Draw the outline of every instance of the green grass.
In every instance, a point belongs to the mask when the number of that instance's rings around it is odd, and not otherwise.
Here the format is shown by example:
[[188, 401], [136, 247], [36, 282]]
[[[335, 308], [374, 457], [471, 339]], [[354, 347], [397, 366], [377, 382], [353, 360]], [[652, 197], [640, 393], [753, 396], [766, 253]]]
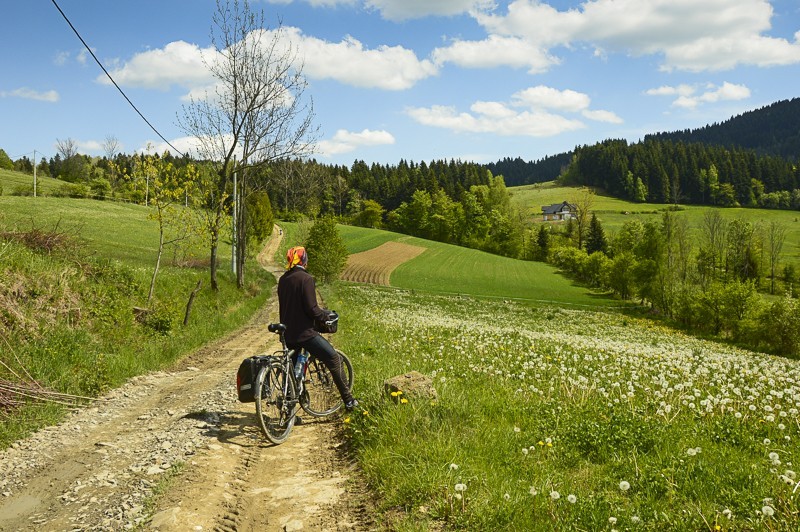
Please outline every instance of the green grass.
[[[800, 455], [800, 364], [692, 338], [649, 322], [615, 313], [522, 304], [346, 284], [328, 287], [324, 297], [342, 311], [343, 323], [333, 340], [352, 360], [356, 377], [355, 393], [364, 408], [343, 419], [354, 452], [371, 485], [381, 497], [382, 519], [391, 530], [655, 530], [797, 530], [800, 526], [796, 469]], [[436, 401], [410, 396], [404, 405], [383, 394], [383, 380], [415, 369], [429, 377], [439, 396]]]
[[472, 249], [430, 241], [391, 232], [353, 227], [341, 226], [340, 230], [349, 252], [354, 253], [373, 248], [387, 241], [396, 241], [427, 248], [425, 252], [401, 265], [392, 273], [390, 282], [393, 287], [439, 293], [462, 294], [466, 295], [576, 305], [605, 306], [620, 306], [621, 302], [591, 291], [556, 273], [554, 268], [546, 264], [503, 257]]
[[[147, 304], [147, 295], [156, 255], [157, 227], [142, 207], [89, 200], [2, 196], [0, 200], [0, 232], [57, 231], [67, 235], [65, 243], [49, 252], [31, 248], [14, 239], [0, 241], [0, 333], [4, 339], [1, 360], [20, 375], [23, 367], [41, 385], [65, 393], [94, 396], [125, 381], [132, 376], [168, 366], [192, 350], [242, 325], [266, 301], [275, 278], [250, 261], [247, 290], [237, 290], [234, 277], [223, 264], [218, 271], [219, 291], [210, 290], [208, 268], [174, 267], [169, 251], [164, 258], [156, 283], [154, 300]], [[61, 417], [63, 410], [54, 406], [30, 404], [0, 423], [0, 448]], [[198, 282], [202, 282], [187, 327], [182, 325], [188, 297]], [[144, 320], [135, 319], [134, 307], [150, 308]], [[195, 258], [208, 260], [204, 250], [196, 250]], [[1, 370], [0, 378], [11, 378], [10, 372]]]
[[[30, 190], [31, 195], [33, 190], [33, 176], [19, 172], [4, 169], [0, 169], [0, 188], [2, 188], [2, 195], [8, 196], [15, 192], [15, 190], [20, 189]], [[37, 175], [36, 183], [37, 195], [48, 195], [62, 186], [66, 182], [50, 177]]]
[[[155, 264], [158, 240], [158, 226], [156, 222], [147, 218], [149, 210], [142, 205], [70, 198], [40, 197], [4, 197], [0, 198], [0, 217], [5, 217], [7, 226], [16, 226], [29, 229], [33, 227], [46, 231], [56, 231], [79, 236], [97, 254], [110, 259], [119, 260], [132, 265], [150, 267]], [[219, 248], [218, 257], [230, 257], [230, 246], [223, 242]], [[197, 248], [192, 251], [196, 257], [206, 257], [205, 249]]]
[[[724, 219], [729, 220], [740, 218], [766, 226], [775, 221], [786, 227], [786, 238], [781, 255], [783, 262], [791, 262], [800, 268], [800, 212], [781, 210], [741, 208], [728, 208], [688, 205], [682, 205], [676, 215], [685, 216], [694, 235], [698, 238], [704, 215], [710, 209], [718, 210]], [[664, 211], [670, 206], [662, 204], [635, 203], [597, 194], [594, 200], [593, 210], [597, 215], [608, 235], [618, 231], [626, 221], [637, 219], [659, 223]], [[554, 182], [508, 188], [511, 194], [512, 202], [529, 221], [538, 223], [542, 221], [541, 206], [573, 200], [577, 195], [577, 188], [557, 186]]]

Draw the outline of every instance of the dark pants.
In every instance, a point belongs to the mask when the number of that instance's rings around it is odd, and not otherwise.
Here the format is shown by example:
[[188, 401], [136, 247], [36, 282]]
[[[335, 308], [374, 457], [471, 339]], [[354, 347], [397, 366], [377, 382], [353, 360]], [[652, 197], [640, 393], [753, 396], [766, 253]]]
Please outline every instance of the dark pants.
[[347, 404], [353, 400], [351, 392], [348, 388], [342, 365], [342, 360], [340, 356], [329, 342], [323, 337], [318, 335], [304, 342], [288, 346], [292, 349], [304, 348], [313, 356], [324, 363], [331, 373], [336, 386], [344, 403]]

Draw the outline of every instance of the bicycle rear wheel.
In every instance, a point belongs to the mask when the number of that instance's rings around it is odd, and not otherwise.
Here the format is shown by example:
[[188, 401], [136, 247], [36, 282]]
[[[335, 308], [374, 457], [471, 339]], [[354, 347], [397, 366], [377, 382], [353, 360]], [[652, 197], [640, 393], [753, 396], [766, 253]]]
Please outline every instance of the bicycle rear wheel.
[[[301, 405], [308, 414], [315, 417], [323, 417], [334, 413], [341, 408], [343, 404], [338, 390], [333, 380], [333, 376], [325, 364], [313, 357], [309, 363], [305, 377], [303, 393], [300, 398]], [[342, 369], [349, 389], [352, 389], [353, 379], [353, 371], [351, 362], [341, 351], [335, 350], [342, 358]]]
[[261, 368], [257, 376], [255, 393], [256, 401], [256, 413], [263, 433], [273, 444], [280, 444], [287, 439], [295, 422], [296, 400], [290, 399], [295, 396], [293, 379], [288, 378], [284, 368], [280, 362], [272, 361]]

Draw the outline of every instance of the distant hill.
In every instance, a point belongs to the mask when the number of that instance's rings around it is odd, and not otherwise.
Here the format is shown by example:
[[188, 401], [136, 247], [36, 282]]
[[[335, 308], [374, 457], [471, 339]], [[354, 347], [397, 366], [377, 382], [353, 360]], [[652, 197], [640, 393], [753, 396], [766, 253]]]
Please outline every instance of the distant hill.
[[735, 116], [726, 121], [709, 125], [696, 129], [652, 134], [645, 137], [645, 141], [650, 140], [709, 144], [732, 148], [736, 147], [753, 150], [760, 155], [778, 156], [795, 162], [800, 156], [800, 98], [776, 102], [767, 106]]
[[514, 159], [505, 158], [495, 163], [486, 164], [486, 168], [491, 171], [493, 175], [502, 175], [506, 186], [518, 186], [528, 184], [541, 183], [555, 180], [571, 162], [573, 151], [564, 153], [545, 157], [536, 161], [527, 162], [518, 157]]
[[[800, 97], [777, 102], [759, 109], [743, 113], [721, 123], [716, 123], [696, 129], [671, 132], [663, 132], [646, 135], [644, 140], [695, 143], [753, 150], [759, 155], [777, 156], [790, 161], [800, 160]], [[575, 150], [528, 162], [518, 157], [515, 159], [507, 158], [485, 165], [495, 175], [502, 175], [507, 186], [517, 186], [545, 182], [555, 180], [572, 160]]]

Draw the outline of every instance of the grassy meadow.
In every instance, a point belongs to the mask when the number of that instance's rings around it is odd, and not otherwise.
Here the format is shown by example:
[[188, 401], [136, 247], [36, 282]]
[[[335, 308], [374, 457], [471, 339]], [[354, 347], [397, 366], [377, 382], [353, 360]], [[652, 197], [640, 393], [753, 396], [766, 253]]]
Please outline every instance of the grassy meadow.
[[[332, 341], [352, 358], [356, 375], [355, 392], [364, 407], [343, 420], [361, 466], [381, 498], [384, 522], [393, 530], [596, 530], [799, 530], [800, 517], [797, 463], [800, 459], [800, 366], [798, 362], [745, 351], [689, 337], [649, 322], [614, 312], [580, 309], [359, 285], [339, 284], [325, 289], [326, 302], [342, 314], [341, 326]], [[439, 397], [435, 401], [408, 396], [389, 397], [383, 393], [383, 380], [415, 369], [430, 377]], [[468, 292], [473, 283], [465, 276], [459, 289]]]
[[398, 267], [392, 274], [390, 282], [393, 287], [437, 293], [459, 294], [463, 293], [477, 296], [545, 302], [566, 305], [595, 306], [621, 306], [621, 302], [591, 291], [556, 273], [554, 267], [538, 262], [522, 261], [457, 246], [425, 240], [396, 233], [340, 225], [340, 231], [350, 254], [374, 248], [387, 241], [396, 241], [427, 248], [425, 252]]
[[[0, 169], [0, 187], [2, 190], [2, 195], [8, 196], [15, 192], [23, 190], [33, 192], [33, 176], [19, 172], [2, 169]], [[64, 181], [45, 176], [37, 176], [37, 195], [48, 195], [63, 185]]]
[[[790, 262], [800, 268], [800, 211], [740, 208], [725, 208], [690, 205], [683, 205], [676, 215], [685, 216], [692, 230], [698, 235], [705, 211], [716, 208], [725, 220], [730, 220], [739, 218], [767, 226], [772, 220], [786, 226], [786, 238], [781, 255], [783, 261]], [[635, 218], [644, 221], [653, 221], [660, 223], [663, 212], [670, 206], [661, 204], [635, 203], [599, 194], [595, 196], [593, 210], [602, 224], [607, 234], [617, 232], [625, 222]], [[573, 200], [577, 195], [578, 188], [557, 186], [553, 181], [546, 183], [509, 188], [512, 202], [530, 222], [542, 222], [541, 206]]]
[[[11, 370], [22, 376], [27, 370], [32, 378], [47, 388], [63, 393], [91, 396], [118, 385], [132, 376], [168, 366], [190, 351], [242, 325], [267, 300], [274, 278], [251, 262], [248, 290], [238, 291], [233, 277], [225, 266], [219, 269], [220, 292], [210, 290], [208, 267], [180, 267], [173, 264], [171, 251], [166, 252], [156, 284], [154, 300], [148, 304], [147, 296], [158, 244], [158, 224], [148, 219], [145, 207], [90, 200], [65, 198], [1, 196], [0, 201], [0, 232], [8, 235], [0, 240], [0, 355], [6, 368], [0, 370], [0, 379], [11, 379]], [[40, 427], [57, 421], [64, 409], [54, 405], [32, 403], [3, 418], [0, 424], [0, 448]], [[195, 299], [189, 324], [182, 326], [188, 296], [200, 280], [203, 286]], [[190, 264], [208, 264], [207, 250], [198, 248], [187, 251]], [[137, 320], [133, 307], [148, 307], [148, 311]], [[220, 257], [229, 256], [230, 250], [220, 249]], [[23, 238], [40, 233], [47, 238]]]

